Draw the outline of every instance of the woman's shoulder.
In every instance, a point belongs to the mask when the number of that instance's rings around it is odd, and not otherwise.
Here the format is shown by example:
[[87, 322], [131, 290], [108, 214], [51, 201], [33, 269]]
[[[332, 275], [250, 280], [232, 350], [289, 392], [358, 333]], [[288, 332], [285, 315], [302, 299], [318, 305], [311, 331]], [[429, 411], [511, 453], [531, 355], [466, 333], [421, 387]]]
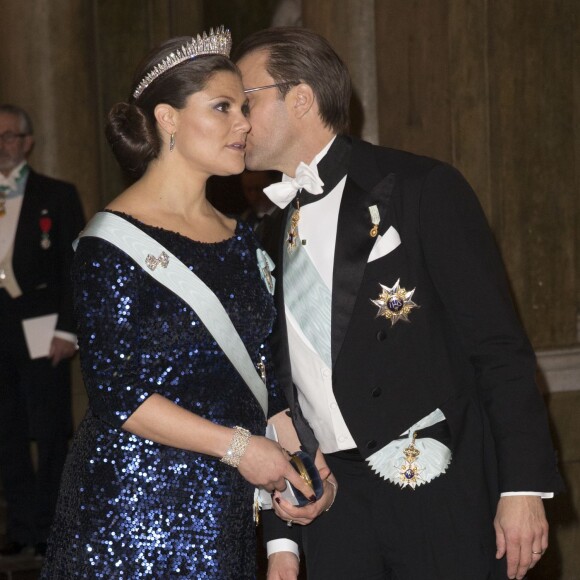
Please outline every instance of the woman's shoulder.
[[75, 252], [73, 263], [73, 268], [77, 273], [81, 270], [100, 270], [104, 274], [107, 272], [114, 276], [116, 271], [131, 271], [135, 264], [133, 260], [115, 244], [96, 235], [89, 233], [85, 235], [81, 234], [76, 243]]

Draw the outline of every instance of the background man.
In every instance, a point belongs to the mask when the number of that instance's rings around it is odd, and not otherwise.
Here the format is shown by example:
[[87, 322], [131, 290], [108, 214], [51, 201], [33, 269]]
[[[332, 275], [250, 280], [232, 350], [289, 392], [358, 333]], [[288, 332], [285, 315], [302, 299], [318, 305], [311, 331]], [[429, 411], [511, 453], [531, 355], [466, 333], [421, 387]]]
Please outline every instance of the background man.
[[[238, 45], [236, 55], [250, 103], [252, 129], [247, 140], [246, 164], [250, 170], [275, 169], [284, 172], [283, 182], [265, 190], [284, 209], [267, 240], [276, 267], [278, 374], [285, 387], [301, 442], [322, 466], [321, 450], [340, 488], [330, 511], [333, 491], [328, 484], [320, 502], [299, 510], [280, 500], [275, 510], [283, 520], [306, 525], [302, 534], [308, 574], [317, 580], [345, 578], [431, 580], [522, 578], [548, 547], [548, 528], [541, 499], [561, 489], [542, 399], [536, 387], [534, 355], [514, 311], [501, 261], [477, 198], [458, 171], [436, 160], [374, 146], [346, 136], [351, 84], [344, 64], [324, 39], [306, 29], [278, 28], [257, 32]], [[288, 550], [270, 556], [270, 578], [296, 577], [298, 559]]]
[[[57, 496], [60, 477], [72, 428], [69, 360], [76, 352], [71, 293], [70, 267], [73, 253], [71, 244], [85, 224], [78, 193], [73, 185], [38, 174], [31, 169], [26, 160], [34, 144], [32, 123], [26, 111], [11, 105], [0, 105], [0, 476], [7, 504], [7, 541], [0, 555], [6, 556], [33, 552], [43, 556]], [[31, 438], [37, 442], [37, 470], [33, 467], [30, 445]], [[39, 353], [30, 352], [30, 342], [38, 343]]]
[[255, 227], [268, 215], [274, 211], [276, 207], [264, 193], [264, 189], [272, 183], [280, 179], [279, 173], [271, 171], [261, 171], [255, 172], [246, 170], [239, 176], [244, 197], [249, 207], [240, 216], [240, 218], [251, 223]]

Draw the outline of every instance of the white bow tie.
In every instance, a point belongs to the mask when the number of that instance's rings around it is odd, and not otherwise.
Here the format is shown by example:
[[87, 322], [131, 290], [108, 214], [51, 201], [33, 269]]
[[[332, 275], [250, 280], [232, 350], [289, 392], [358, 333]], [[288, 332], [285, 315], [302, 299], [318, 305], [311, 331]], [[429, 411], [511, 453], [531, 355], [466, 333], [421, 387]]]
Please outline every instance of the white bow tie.
[[314, 195], [322, 194], [324, 182], [320, 178], [316, 168], [312, 168], [301, 161], [296, 170], [296, 174], [294, 178], [289, 178], [285, 174], [282, 181], [271, 185], [265, 188], [264, 192], [270, 200], [283, 210], [292, 200], [293, 200], [300, 189], [304, 189]]
[[2, 174], [0, 174], [0, 188], [5, 191], [13, 191], [17, 189], [17, 185], [16, 180], [14, 176], [6, 177]]
[[16, 191], [18, 188], [18, 182], [21, 178], [23, 172], [24, 166], [17, 171], [13, 170], [8, 176], [4, 176], [4, 174], [0, 173], [0, 186], [3, 190], [12, 191]]

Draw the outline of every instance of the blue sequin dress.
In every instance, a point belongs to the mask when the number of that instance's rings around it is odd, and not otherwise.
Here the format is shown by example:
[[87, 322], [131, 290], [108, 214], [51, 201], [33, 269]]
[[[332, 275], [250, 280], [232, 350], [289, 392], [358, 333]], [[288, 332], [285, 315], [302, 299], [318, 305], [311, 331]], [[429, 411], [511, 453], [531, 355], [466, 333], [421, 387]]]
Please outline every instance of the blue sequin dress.
[[[154, 392], [209, 420], [227, 426], [241, 425], [255, 434], [264, 434], [266, 420], [255, 398], [196, 315], [185, 303], [159, 284], [117, 248], [98, 238], [81, 238], [75, 257], [73, 272], [82, 371], [89, 398], [89, 409], [78, 430], [64, 471], [58, 505], [42, 579], [151, 578], [240, 579], [255, 578], [255, 527], [253, 523], [253, 487], [234, 469], [212, 457], [155, 443], [124, 431], [121, 424]], [[254, 361], [270, 359], [267, 341], [275, 315], [273, 302], [260, 275], [256, 259], [256, 242], [250, 227], [239, 222], [233, 238], [214, 244], [194, 242], [187, 237], [125, 217], [169, 249], [212, 289], [224, 306]], [[285, 400], [275, 385], [269, 384], [270, 415], [285, 408]]]

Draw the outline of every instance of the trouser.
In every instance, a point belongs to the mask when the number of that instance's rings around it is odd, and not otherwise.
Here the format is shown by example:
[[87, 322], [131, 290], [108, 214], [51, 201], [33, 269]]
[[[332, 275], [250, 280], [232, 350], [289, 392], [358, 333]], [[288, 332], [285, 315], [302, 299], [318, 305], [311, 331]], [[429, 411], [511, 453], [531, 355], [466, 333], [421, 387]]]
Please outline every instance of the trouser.
[[[70, 363], [64, 360], [55, 368], [47, 358], [29, 360], [20, 327], [15, 324], [0, 335], [0, 477], [7, 505], [7, 539], [26, 544], [33, 544], [46, 541], [54, 513], [60, 479], [66, 456], [72, 426], [70, 384]], [[31, 439], [37, 442], [37, 461], [35, 470], [31, 454]]]
[[356, 450], [326, 455], [327, 463], [339, 482], [338, 493], [333, 507], [303, 530], [303, 543], [309, 580], [466, 580], [503, 580], [507, 578], [505, 558], [500, 561], [495, 560], [495, 538], [493, 523], [495, 508], [487, 488], [480, 436], [470, 441], [469, 432], [464, 434], [467, 438], [455, 453], [448, 471], [430, 482], [414, 489], [401, 487], [383, 479], [372, 471]]

